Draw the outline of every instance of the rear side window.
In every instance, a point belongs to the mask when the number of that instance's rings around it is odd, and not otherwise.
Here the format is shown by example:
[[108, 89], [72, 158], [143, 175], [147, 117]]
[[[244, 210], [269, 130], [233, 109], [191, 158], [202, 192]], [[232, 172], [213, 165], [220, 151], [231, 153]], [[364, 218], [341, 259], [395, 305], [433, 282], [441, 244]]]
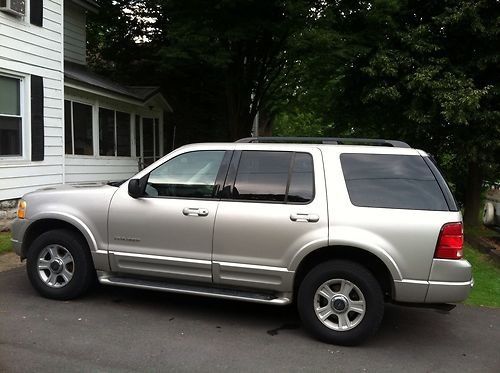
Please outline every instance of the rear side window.
[[242, 151], [231, 199], [254, 201], [261, 201], [301, 203], [307, 203], [313, 199], [314, 191], [314, 181], [312, 156], [307, 153], [281, 152], [270, 151]]
[[443, 211], [448, 211], [448, 206], [439, 185], [430, 169], [421, 156], [401, 155], [369, 154], [342, 154], [340, 158], [343, 172], [351, 202], [356, 206], [367, 207], [426, 210]]

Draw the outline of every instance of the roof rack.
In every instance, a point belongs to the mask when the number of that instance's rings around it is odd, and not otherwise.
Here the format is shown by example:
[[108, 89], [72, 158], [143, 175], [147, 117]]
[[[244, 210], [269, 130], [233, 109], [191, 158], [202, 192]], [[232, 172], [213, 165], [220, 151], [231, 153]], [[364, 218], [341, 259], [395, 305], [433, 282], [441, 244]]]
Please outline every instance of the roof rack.
[[376, 139], [354, 138], [344, 138], [322, 137], [246, 137], [248, 138], [243, 138], [236, 141], [238, 143], [314, 143], [338, 145], [367, 145], [386, 146], [402, 148], [412, 148], [407, 143], [395, 140]]

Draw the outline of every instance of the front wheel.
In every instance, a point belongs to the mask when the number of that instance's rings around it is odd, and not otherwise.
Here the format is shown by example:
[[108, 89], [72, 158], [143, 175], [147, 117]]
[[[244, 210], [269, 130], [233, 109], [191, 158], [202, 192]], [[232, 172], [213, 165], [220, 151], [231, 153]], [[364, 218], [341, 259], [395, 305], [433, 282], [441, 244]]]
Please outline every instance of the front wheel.
[[299, 287], [298, 296], [298, 310], [305, 328], [313, 335], [324, 342], [342, 345], [357, 345], [376, 332], [382, 320], [384, 308], [383, 294], [379, 284], [371, 272], [358, 263], [344, 260], [335, 260], [320, 264], [312, 269], [306, 276]]
[[85, 293], [95, 278], [95, 272], [89, 250], [82, 238], [69, 230], [59, 229], [46, 232], [42, 234], [34, 240], [29, 249], [27, 256], [27, 271], [29, 279], [33, 286], [42, 296], [53, 299], [66, 300], [75, 298]]

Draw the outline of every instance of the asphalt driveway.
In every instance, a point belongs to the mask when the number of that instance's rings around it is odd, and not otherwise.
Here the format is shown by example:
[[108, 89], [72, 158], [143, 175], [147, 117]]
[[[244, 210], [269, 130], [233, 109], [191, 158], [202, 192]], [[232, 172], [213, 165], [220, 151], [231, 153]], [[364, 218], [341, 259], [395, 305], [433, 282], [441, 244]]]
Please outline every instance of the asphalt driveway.
[[323, 344], [310, 338], [300, 326], [299, 319], [293, 307], [281, 308], [195, 297], [110, 287], [98, 287], [85, 298], [69, 302], [52, 301], [39, 297], [30, 286], [23, 267], [0, 273], [0, 371], [48, 371], [52, 372], [97, 371], [259, 371], [291, 371], [430, 372], [498, 372], [500, 368], [500, 310], [465, 306], [460, 306], [448, 313], [433, 310], [388, 306], [380, 332], [363, 346], [349, 348]]

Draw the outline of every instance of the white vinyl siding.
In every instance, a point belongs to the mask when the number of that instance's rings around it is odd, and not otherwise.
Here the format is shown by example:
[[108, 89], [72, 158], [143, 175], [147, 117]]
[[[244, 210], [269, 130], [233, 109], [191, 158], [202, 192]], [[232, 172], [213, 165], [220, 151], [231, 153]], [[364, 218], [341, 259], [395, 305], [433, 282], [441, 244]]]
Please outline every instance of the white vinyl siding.
[[129, 178], [138, 172], [138, 161], [136, 158], [116, 157], [95, 157], [73, 156], [66, 156], [66, 183], [82, 183], [91, 182], [114, 181], [121, 180]]
[[[18, 198], [28, 192], [44, 187], [63, 183], [63, 117], [62, 28], [61, 1], [53, 0], [44, 0], [44, 11], [43, 28], [29, 24], [29, 18], [16, 18], [0, 11], [0, 74], [5, 74], [24, 77], [27, 88], [24, 92], [27, 96], [23, 119], [25, 123], [23, 137], [27, 147], [22, 159], [14, 160], [0, 159], [0, 200]], [[31, 114], [29, 96], [29, 75], [37, 75], [43, 77], [44, 89], [44, 139], [45, 143], [44, 154], [44, 160], [39, 162], [31, 162], [30, 158], [31, 138], [30, 130], [31, 122]]]
[[64, 25], [64, 52], [65, 60], [81, 64], [86, 64], [86, 31], [85, 27], [86, 23], [86, 14], [84, 10], [70, 2], [65, 2], [64, 8], [65, 12]]

